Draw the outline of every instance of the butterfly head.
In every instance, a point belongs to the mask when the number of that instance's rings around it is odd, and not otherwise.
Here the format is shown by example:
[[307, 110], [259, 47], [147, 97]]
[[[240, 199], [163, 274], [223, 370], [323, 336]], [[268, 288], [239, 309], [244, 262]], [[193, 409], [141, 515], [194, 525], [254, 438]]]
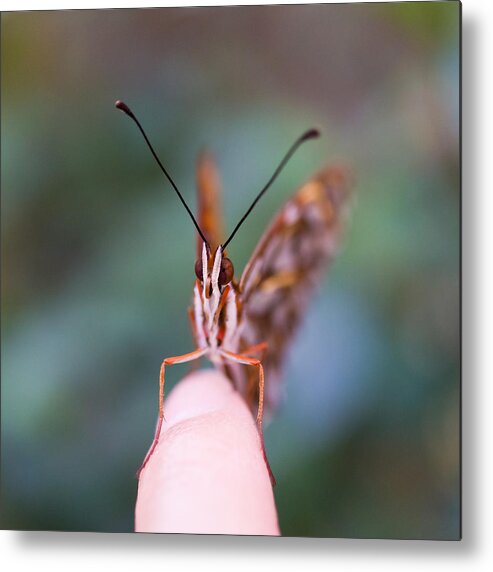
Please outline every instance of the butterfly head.
[[220, 244], [214, 253], [205, 241], [203, 244], [201, 259], [198, 259], [195, 264], [195, 274], [201, 285], [206, 299], [220, 295], [224, 288], [233, 280], [234, 274], [234, 268], [231, 260], [224, 255], [224, 249]]

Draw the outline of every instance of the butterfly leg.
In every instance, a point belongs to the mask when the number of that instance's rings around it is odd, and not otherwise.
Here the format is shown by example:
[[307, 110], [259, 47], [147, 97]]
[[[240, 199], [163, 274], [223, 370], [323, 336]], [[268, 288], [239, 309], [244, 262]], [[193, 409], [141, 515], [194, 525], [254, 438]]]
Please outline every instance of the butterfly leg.
[[137, 477], [138, 477], [152, 455], [158, 443], [164, 418], [163, 408], [164, 398], [165, 369], [166, 365], [173, 365], [192, 361], [201, 357], [207, 352], [207, 348], [201, 348], [189, 353], [164, 359], [161, 365], [160, 371], [159, 388], [159, 416], [154, 438], [150, 448], [142, 464], [137, 473]]
[[[192, 309], [193, 308], [188, 308], [188, 313], [189, 321], [192, 333], [192, 337], [194, 340], [197, 339], [197, 328], [194, 313]], [[200, 364], [200, 362], [198, 358], [197, 360], [193, 360], [193, 361], [189, 367], [189, 373], [191, 373], [195, 371], [199, 368]]]
[[236, 354], [245, 357], [249, 357], [256, 353], [261, 352], [267, 349], [268, 345], [268, 343], [267, 342], [263, 342], [249, 347], [244, 350], [239, 354]]
[[[255, 366], [259, 369], [259, 399], [257, 417], [257, 426], [260, 438], [262, 451], [263, 455], [272, 485], [275, 486], [276, 481], [267, 458], [264, 444], [262, 424], [263, 418], [264, 386], [264, 369], [259, 359], [246, 357], [244, 354], [236, 354], [223, 350], [222, 349], [221, 355], [228, 360], [237, 363]], [[253, 346], [250, 350], [254, 348], [258, 350], [258, 346]]]

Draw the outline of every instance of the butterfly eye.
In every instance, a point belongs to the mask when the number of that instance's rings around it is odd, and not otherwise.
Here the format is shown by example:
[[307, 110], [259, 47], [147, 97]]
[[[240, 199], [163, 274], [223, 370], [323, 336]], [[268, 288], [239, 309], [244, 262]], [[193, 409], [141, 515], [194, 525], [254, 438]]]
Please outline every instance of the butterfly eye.
[[202, 261], [199, 259], [198, 259], [195, 264], [195, 273], [198, 279], [202, 282], [203, 280], [203, 272]]
[[234, 268], [231, 260], [227, 258], [223, 258], [221, 262], [221, 267], [218, 279], [219, 286], [224, 286], [229, 283], [233, 279], [234, 273]]

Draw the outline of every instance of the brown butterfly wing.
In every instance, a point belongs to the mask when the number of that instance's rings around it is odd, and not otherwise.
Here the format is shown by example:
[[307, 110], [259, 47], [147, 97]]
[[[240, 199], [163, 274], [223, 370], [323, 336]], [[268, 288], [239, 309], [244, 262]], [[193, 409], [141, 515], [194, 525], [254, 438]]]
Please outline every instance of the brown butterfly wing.
[[[348, 209], [349, 189], [347, 172], [339, 167], [329, 167], [304, 184], [280, 210], [261, 239], [242, 275], [239, 286], [241, 317], [238, 328], [238, 348], [240, 352], [253, 345], [267, 341], [268, 347], [262, 359], [265, 372], [265, 406], [270, 410], [277, 404], [280, 396], [280, 377], [287, 347], [304, 313], [310, 297], [321, 278], [325, 269], [336, 253]], [[258, 397], [257, 374], [253, 368], [243, 367], [234, 371], [235, 382], [255, 410]]]
[[[223, 228], [223, 222], [221, 196], [221, 185], [218, 171], [211, 154], [207, 152], [202, 152], [198, 158], [196, 174], [198, 207], [198, 223], [207, 240], [213, 252], [224, 239]], [[202, 240], [200, 236], [197, 236], [197, 259], [200, 259], [202, 250]]]

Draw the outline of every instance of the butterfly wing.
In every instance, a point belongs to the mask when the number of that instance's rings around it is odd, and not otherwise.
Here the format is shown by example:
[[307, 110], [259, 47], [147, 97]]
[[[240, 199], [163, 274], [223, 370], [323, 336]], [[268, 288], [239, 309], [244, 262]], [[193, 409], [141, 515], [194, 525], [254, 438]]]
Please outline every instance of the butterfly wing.
[[[304, 184], [280, 210], [261, 239], [244, 271], [239, 284], [240, 318], [237, 330], [237, 344], [240, 352], [253, 345], [266, 341], [268, 346], [262, 359], [265, 372], [265, 406], [270, 410], [278, 403], [280, 395], [280, 377], [287, 347], [300, 321], [315, 287], [319, 282], [325, 269], [336, 253], [348, 210], [349, 186], [346, 171], [339, 167], [329, 167]], [[234, 370], [235, 382], [250, 403], [255, 409], [257, 396], [257, 374], [253, 368], [242, 367]]]
[[[221, 185], [218, 171], [211, 154], [207, 152], [202, 152], [198, 159], [196, 173], [198, 210], [198, 223], [206, 238], [213, 252], [224, 239], [221, 197]], [[202, 241], [201, 237], [197, 235], [197, 259], [201, 259]]]

